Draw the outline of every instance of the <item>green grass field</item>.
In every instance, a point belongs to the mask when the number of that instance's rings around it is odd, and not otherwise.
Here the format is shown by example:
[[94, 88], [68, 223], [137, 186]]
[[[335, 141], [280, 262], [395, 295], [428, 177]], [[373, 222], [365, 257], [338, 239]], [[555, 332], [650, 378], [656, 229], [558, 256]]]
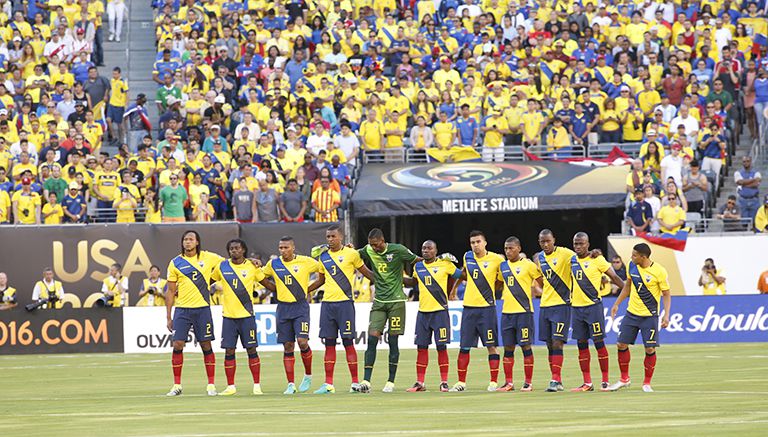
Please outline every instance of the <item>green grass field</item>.
[[[343, 393], [350, 383], [343, 352], [338, 353], [336, 395], [281, 395], [285, 382], [280, 353], [262, 353], [262, 386], [266, 395], [259, 397], [250, 396], [251, 379], [243, 354], [238, 355], [238, 396], [210, 398], [204, 394], [205, 382], [201, 354], [186, 353], [183, 378], [185, 393], [180, 399], [163, 396], [171, 384], [170, 355], [134, 355], [0, 356], [0, 436], [203, 436], [226, 435], [345, 435], [434, 434], [477, 435], [481, 433], [537, 434], [598, 434], [647, 435], [651, 432], [686, 435], [764, 435], [768, 419], [768, 349], [765, 344], [671, 345], [660, 348], [653, 394], [642, 393], [642, 348], [634, 346], [631, 372], [635, 385], [627, 391], [615, 393], [544, 393], [549, 374], [545, 348], [535, 349], [534, 393], [487, 393], [488, 372], [485, 350], [473, 350], [467, 393], [436, 393], [438, 376], [435, 352], [431, 351], [427, 384], [431, 391], [424, 393], [404, 393], [415, 379], [415, 351], [402, 351], [396, 394], [384, 394], [379, 391], [386, 379], [386, 353], [380, 352], [373, 382], [375, 391], [368, 395]], [[563, 381], [568, 389], [581, 383], [575, 346], [567, 346]], [[313, 390], [323, 382], [322, 351], [315, 351]], [[217, 388], [224, 389], [223, 357], [217, 355]], [[611, 349], [612, 381], [618, 376], [615, 349]], [[451, 351], [451, 383], [455, 382], [455, 351]], [[521, 359], [515, 365], [517, 387], [522, 378]], [[593, 376], [600, 377], [593, 350]], [[301, 363], [297, 359], [297, 376], [301, 376]]]

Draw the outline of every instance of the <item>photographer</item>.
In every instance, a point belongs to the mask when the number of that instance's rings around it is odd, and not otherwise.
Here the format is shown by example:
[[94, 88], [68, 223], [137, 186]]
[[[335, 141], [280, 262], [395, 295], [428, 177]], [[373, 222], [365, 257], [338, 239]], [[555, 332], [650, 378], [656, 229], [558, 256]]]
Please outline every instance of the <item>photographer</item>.
[[139, 293], [139, 300], [135, 306], [165, 306], [165, 294], [167, 290], [167, 280], [160, 278], [161, 272], [159, 267], [155, 265], [151, 265], [149, 273], [149, 277], [143, 280]]
[[128, 278], [123, 276], [122, 275], [122, 266], [118, 263], [110, 265], [109, 276], [103, 280], [102, 290], [101, 290], [104, 295], [96, 304], [96, 306], [121, 307], [123, 300], [123, 295], [125, 295], [126, 304], [127, 304], [128, 282]]
[[59, 309], [63, 307], [64, 290], [61, 282], [54, 279], [54, 273], [52, 269], [48, 267], [43, 270], [43, 280], [37, 282], [34, 287], [32, 299], [35, 303], [28, 305], [28, 311], [39, 308], [52, 309]]
[[722, 270], [717, 269], [712, 258], [705, 259], [705, 262], [700, 277], [697, 284], [702, 287], [702, 291], [704, 295], [723, 295], [726, 293], [725, 284], [726, 279]]
[[8, 310], [17, 307], [16, 294], [16, 289], [8, 286], [8, 279], [6, 273], [0, 271], [0, 311], [4, 310]]

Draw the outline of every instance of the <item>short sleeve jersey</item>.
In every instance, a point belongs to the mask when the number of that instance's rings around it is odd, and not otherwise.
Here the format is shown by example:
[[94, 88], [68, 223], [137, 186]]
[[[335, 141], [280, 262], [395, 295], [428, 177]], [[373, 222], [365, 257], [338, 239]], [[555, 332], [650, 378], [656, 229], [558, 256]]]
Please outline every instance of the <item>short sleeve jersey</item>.
[[221, 301], [222, 305], [222, 316], [229, 318], [240, 318], [251, 317], [253, 313], [252, 296], [257, 284], [265, 278], [263, 271], [247, 260], [240, 264], [235, 264], [228, 260], [224, 260], [217, 264], [212, 274], [211, 279], [222, 286], [223, 294]]
[[582, 307], [592, 305], [600, 300], [600, 295], [599, 291], [601, 287], [603, 274], [612, 267], [602, 255], [595, 258], [588, 256], [584, 258], [579, 258], [576, 254], [572, 259], [573, 288], [571, 305], [575, 307]]
[[306, 256], [297, 255], [290, 261], [285, 261], [281, 258], [276, 258], [269, 261], [263, 269], [265, 275], [274, 279], [277, 291], [277, 299], [279, 303], [292, 303], [306, 301], [309, 285], [309, 280], [312, 273], [316, 273], [321, 271], [322, 267], [318, 261]]
[[353, 301], [353, 296], [352, 284], [354, 281], [355, 271], [364, 264], [358, 252], [352, 248], [344, 247], [340, 250], [335, 252], [329, 250], [321, 254], [319, 258], [325, 278], [323, 301], [328, 302]]
[[542, 276], [534, 262], [527, 259], [521, 259], [515, 262], [505, 260], [500, 266], [497, 279], [505, 284], [502, 291], [503, 306], [502, 311], [504, 314], [533, 313], [532, 296], [532, 286], [535, 279]]
[[645, 317], [658, 316], [659, 312], [660, 299], [663, 292], [670, 290], [668, 279], [668, 274], [665, 268], [658, 263], [653, 262], [649, 267], [643, 268], [631, 262], [627, 266], [627, 277], [630, 282], [630, 294], [628, 308], [628, 312], [637, 316]]
[[538, 254], [537, 261], [540, 272], [544, 279], [544, 284], [541, 302], [541, 307], [545, 307], [569, 304], [571, 301], [570, 296], [572, 285], [571, 258], [576, 254], [569, 249], [557, 246], [550, 255], [546, 255], [543, 251]]
[[412, 275], [417, 281], [419, 292], [419, 312], [434, 312], [447, 309], [448, 293], [449, 291], [447, 287], [449, 277], [459, 277], [460, 271], [451, 261], [438, 259], [429, 264], [424, 261], [417, 262], [414, 266], [414, 270]]
[[482, 257], [478, 257], [471, 251], [467, 251], [464, 256], [464, 268], [466, 272], [467, 282], [464, 298], [464, 307], [486, 307], [495, 305], [495, 282], [498, 275], [498, 271], [500, 264], [505, 260], [502, 256], [492, 252], [488, 252]]
[[177, 285], [177, 294], [175, 302], [175, 306], [179, 308], [198, 308], [210, 305], [209, 285], [212, 272], [216, 266], [224, 258], [214, 253], [205, 251], [201, 251], [197, 257], [188, 257], [179, 255], [169, 262], [167, 280], [169, 282], [175, 282]]

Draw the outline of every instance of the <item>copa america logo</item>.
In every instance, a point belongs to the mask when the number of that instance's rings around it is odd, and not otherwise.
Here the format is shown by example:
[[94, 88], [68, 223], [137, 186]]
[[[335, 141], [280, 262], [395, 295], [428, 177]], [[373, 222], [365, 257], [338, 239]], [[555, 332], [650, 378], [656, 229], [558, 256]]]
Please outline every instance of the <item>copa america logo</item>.
[[407, 189], [431, 189], [448, 193], [481, 193], [492, 187], [515, 186], [534, 181], [546, 176], [549, 172], [546, 168], [534, 165], [525, 165], [510, 163], [449, 163], [438, 165], [423, 165], [404, 167], [389, 171], [382, 175], [382, 182], [391, 187]]

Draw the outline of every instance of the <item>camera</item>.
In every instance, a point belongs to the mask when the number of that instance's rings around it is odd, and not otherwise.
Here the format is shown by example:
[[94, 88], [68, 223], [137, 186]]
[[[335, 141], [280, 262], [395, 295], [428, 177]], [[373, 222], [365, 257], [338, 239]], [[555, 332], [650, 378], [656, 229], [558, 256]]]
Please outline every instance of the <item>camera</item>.
[[28, 216], [30, 214], [30, 210], [27, 208], [26, 208], [21, 211], [23, 216]]
[[94, 302], [94, 307], [100, 307], [98, 308], [105, 307], [112, 307], [111, 297], [104, 295], [98, 299]]
[[47, 298], [38, 300], [37, 302], [30, 303], [25, 306], [25, 310], [29, 312], [36, 310], [43, 307], [47, 305], [48, 309], [54, 309], [57, 301], [59, 300], [57, 294], [52, 294]]
[[154, 287], [149, 287], [148, 289], [148, 293], [152, 295], [158, 294], [157, 293], [157, 289]]

